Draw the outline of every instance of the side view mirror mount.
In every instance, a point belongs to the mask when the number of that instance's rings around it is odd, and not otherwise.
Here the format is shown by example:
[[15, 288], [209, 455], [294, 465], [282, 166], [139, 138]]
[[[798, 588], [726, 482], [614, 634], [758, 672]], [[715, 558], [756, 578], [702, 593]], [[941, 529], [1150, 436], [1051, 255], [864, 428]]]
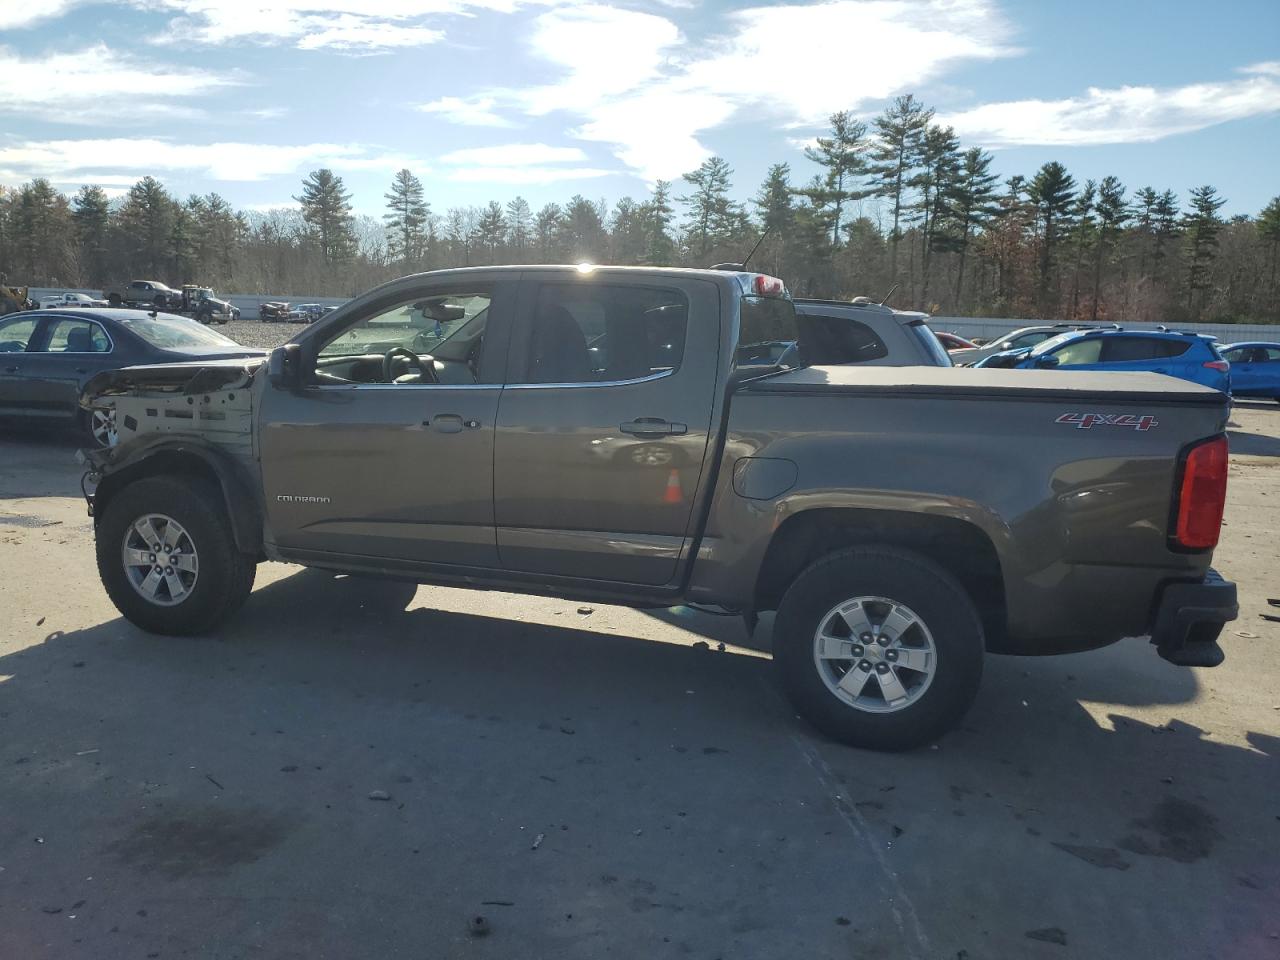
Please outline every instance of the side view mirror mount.
[[268, 380], [274, 388], [294, 390], [302, 385], [301, 367], [301, 345], [291, 343], [275, 348], [269, 356], [267, 366]]
[[1059, 358], [1050, 354], [1046, 354], [1035, 359], [1035, 367], [1042, 369], [1050, 369], [1057, 368], [1060, 364]]

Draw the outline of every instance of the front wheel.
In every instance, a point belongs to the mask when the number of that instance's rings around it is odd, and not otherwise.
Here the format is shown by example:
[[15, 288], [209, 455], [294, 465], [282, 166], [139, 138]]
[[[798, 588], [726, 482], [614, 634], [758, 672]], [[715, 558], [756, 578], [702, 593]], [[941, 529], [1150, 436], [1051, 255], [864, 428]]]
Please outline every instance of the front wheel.
[[221, 491], [207, 479], [160, 475], [133, 482], [117, 493], [108, 503], [96, 527], [96, 553], [100, 577], [114, 605], [125, 618], [148, 632], [169, 635], [200, 634], [212, 629], [238, 609], [251, 590], [256, 570], [255, 558], [239, 552], [223, 508]]
[[82, 413], [81, 422], [83, 431], [90, 441], [97, 447], [114, 447], [118, 441], [118, 436], [114, 409], [105, 409], [95, 408]]
[[891, 547], [860, 547], [834, 553], [817, 561], [800, 574], [785, 594], [775, 620], [774, 656], [784, 688], [798, 712], [831, 738], [857, 747], [892, 751], [910, 749], [936, 739], [959, 721], [976, 696], [981, 677], [985, 645], [982, 623], [970, 598], [957, 581], [931, 561], [909, 551]]

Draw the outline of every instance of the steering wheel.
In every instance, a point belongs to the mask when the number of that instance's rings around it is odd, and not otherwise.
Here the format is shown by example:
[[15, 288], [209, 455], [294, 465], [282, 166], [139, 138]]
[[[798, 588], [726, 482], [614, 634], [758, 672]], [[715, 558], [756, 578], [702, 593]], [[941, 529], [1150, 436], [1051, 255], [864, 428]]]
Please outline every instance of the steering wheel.
[[387, 383], [394, 382], [392, 366], [394, 358], [402, 355], [419, 368], [426, 382], [440, 383], [433, 363], [410, 350], [402, 346], [396, 346], [386, 351], [383, 356], [383, 381]]

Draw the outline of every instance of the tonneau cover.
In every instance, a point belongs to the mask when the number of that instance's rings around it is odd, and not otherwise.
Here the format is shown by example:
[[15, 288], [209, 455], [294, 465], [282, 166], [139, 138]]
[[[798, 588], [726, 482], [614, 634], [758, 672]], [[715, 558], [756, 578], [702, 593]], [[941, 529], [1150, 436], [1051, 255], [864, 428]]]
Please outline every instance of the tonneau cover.
[[1026, 399], [1119, 401], [1132, 400], [1153, 403], [1227, 405], [1228, 397], [1220, 391], [1188, 381], [1158, 374], [1090, 371], [1030, 370], [918, 366], [898, 367], [876, 367], [855, 365], [817, 366], [771, 375], [745, 383], [743, 389], [756, 393], [814, 394], [818, 393], [934, 396], [949, 398], [1004, 396]]

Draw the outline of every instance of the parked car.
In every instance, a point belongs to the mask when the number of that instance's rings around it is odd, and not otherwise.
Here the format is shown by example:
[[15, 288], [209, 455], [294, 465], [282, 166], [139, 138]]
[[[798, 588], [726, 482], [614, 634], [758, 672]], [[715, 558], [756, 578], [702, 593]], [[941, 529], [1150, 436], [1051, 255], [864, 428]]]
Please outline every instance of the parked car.
[[183, 301], [182, 293], [158, 281], [150, 280], [134, 280], [125, 285], [109, 287], [104, 290], [102, 296], [110, 306], [149, 306], [160, 310], [181, 309]]
[[7, 420], [78, 423], [92, 442], [101, 445], [113, 444], [117, 432], [110, 411], [83, 411], [78, 403], [81, 390], [96, 373], [134, 365], [233, 357], [260, 357], [264, 352], [246, 348], [183, 317], [161, 313], [154, 316], [146, 311], [106, 308], [29, 311], [0, 318], [0, 418]]
[[1214, 343], [1215, 338], [1200, 334], [1141, 330], [1129, 331], [1111, 329], [1068, 332], [1042, 342], [1033, 348], [1011, 351], [986, 358], [975, 365], [984, 368], [1054, 369], [1078, 371], [1102, 370], [1158, 373], [1202, 384], [1225, 393], [1231, 390], [1231, 364], [1220, 355]]
[[296, 312], [307, 322], [313, 322], [320, 319], [337, 308], [333, 306], [316, 303], [305, 303], [296, 305], [291, 309]]
[[280, 301], [268, 301], [260, 304], [259, 311], [259, 317], [261, 322], [274, 322], [289, 320], [290, 306], [288, 302]]
[[803, 362], [808, 365], [849, 364], [853, 363], [880, 366], [907, 366], [912, 365], [951, 366], [951, 360], [935, 334], [927, 325], [927, 314], [898, 311], [863, 298], [851, 301], [800, 299], [794, 301], [798, 318]]
[[935, 335], [942, 344], [949, 355], [961, 350], [977, 349], [979, 344], [959, 336], [953, 333], [941, 331], [934, 331]]
[[107, 301], [93, 298], [81, 293], [63, 293], [42, 297], [38, 302], [38, 309], [54, 309], [66, 307], [77, 308], [87, 308], [107, 306]]
[[1254, 397], [1280, 400], [1280, 343], [1268, 342], [1231, 343], [1217, 348], [1222, 357], [1231, 364], [1231, 391], [1234, 396], [1250, 398]]
[[1012, 350], [1025, 349], [1030, 348], [1044, 341], [1070, 331], [1101, 328], [1094, 326], [1066, 323], [1057, 323], [1020, 328], [971, 348], [963, 348], [951, 354], [952, 362], [957, 365], [974, 365], [987, 357]]
[[[479, 267], [421, 274], [384, 284], [302, 331], [267, 359], [130, 368], [99, 375], [85, 387], [82, 403], [117, 415], [121, 443], [86, 455], [99, 570], [108, 596], [125, 617], [147, 631], [177, 635], [207, 632], [242, 606], [263, 558], [364, 575], [654, 607], [685, 603], [716, 605], [754, 625], [758, 611], [776, 610], [772, 654], [796, 710], [836, 739], [875, 749], [902, 749], [931, 741], [959, 720], [978, 690], [985, 652], [1061, 654], [1149, 633], [1161, 658], [1182, 666], [1219, 664], [1218, 633], [1237, 613], [1235, 588], [1209, 570], [1225, 500], [1227, 396], [1196, 384], [1157, 376], [853, 365], [806, 367], [802, 326], [780, 280], [743, 271], [564, 267]], [[463, 321], [437, 340], [433, 316], [460, 314]], [[800, 344], [775, 360], [770, 344]]]

